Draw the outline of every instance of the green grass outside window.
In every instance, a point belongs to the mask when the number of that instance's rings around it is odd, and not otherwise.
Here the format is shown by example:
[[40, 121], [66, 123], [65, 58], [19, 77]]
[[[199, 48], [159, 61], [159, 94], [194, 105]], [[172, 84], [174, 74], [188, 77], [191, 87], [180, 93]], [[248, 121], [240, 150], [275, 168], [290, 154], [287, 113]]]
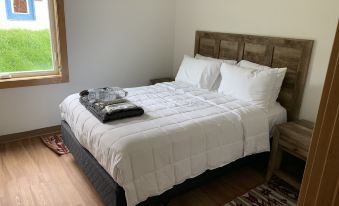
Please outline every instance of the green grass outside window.
[[0, 72], [30, 71], [45, 70], [51, 70], [53, 69], [52, 65], [51, 40], [49, 29], [36, 31], [17, 29], [4, 30], [0, 29]]

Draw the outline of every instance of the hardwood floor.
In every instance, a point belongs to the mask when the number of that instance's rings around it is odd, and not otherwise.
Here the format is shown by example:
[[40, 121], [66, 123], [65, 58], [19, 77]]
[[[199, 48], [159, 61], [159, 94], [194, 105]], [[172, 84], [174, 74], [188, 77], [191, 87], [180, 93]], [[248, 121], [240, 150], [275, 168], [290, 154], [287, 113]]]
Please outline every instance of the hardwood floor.
[[[99, 196], [93, 188], [88, 180], [77, 165], [71, 155], [58, 156], [45, 146], [40, 139], [35, 138], [0, 145], [0, 206], [25, 205], [46, 205], [50, 206], [69, 205], [81, 205], [86, 206], [103, 205]], [[222, 177], [200, 187], [177, 197], [170, 201], [169, 206], [207, 206], [222, 205], [260, 184], [264, 183], [264, 176], [253, 169], [249, 167], [235, 167]]]
[[103, 205], [98, 195], [94, 190], [85, 176], [76, 165], [71, 155], [58, 156], [45, 146], [40, 139], [34, 139], [26, 140], [0, 145], [0, 205], [4, 205], [8, 206], [15, 205]]

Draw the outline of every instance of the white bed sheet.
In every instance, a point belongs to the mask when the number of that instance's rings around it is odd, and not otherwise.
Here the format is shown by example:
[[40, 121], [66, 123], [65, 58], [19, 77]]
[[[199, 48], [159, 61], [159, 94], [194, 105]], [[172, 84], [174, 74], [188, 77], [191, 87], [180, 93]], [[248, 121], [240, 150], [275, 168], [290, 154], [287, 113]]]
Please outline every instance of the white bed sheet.
[[230, 97], [195, 88], [183, 83], [171, 82], [150, 86], [127, 89], [129, 93], [128, 99], [134, 103], [144, 108], [145, 112], [143, 116], [120, 120], [105, 124], [101, 123], [79, 103], [79, 94], [74, 94], [69, 96], [60, 104], [61, 116], [68, 123], [79, 142], [91, 153], [120, 186], [124, 188], [128, 206], [135, 205], [147, 199], [148, 197], [158, 195], [189, 178], [195, 177], [207, 170], [221, 167], [247, 155], [269, 151], [269, 125], [267, 115], [263, 110], [249, 104]]
[[281, 106], [277, 101], [271, 108], [270, 107], [266, 113], [269, 123], [270, 133], [271, 133], [274, 126], [279, 124], [287, 122], [287, 112], [285, 108]]

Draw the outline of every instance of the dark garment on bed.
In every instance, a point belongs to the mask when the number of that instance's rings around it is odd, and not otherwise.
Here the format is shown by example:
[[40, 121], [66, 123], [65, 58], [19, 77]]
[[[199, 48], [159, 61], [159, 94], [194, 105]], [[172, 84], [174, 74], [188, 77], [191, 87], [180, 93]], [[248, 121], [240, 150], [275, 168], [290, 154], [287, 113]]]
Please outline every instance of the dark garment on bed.
[[140, 116], [144, 114], [144, 110], [141, 107], [137, 106], [130, 102], [126, 100], [119, 103], [109, 102], [103, 102], [99, 101], [91, 102], [88, 99], [88, 91], [87, 93], [86, 90], [80, 93], [80, 103], [85, 106], [87, 110], [88, 110], [99, 120], [103, 123], [130, 117]]

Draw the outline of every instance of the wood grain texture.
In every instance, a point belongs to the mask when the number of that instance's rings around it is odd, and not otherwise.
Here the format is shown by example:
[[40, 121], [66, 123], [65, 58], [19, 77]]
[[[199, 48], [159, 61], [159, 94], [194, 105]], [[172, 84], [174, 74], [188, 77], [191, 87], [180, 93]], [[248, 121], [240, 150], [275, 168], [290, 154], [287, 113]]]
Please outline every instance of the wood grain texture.
[[280, 169], [283, 151], [288, 153], [303, 160], [307, 159], [312, 134], [314, 126], [314, 124], [308, 121], [304, 120], [299, 120], [297, 121], [284, 123], [274, 127], [273, 132], [272, 150], [271, 151], [270, 159], [266, 176], [266, 181], [269, 181], [273, 174], [284, 180], [290, 184], [298, 189], [300, 188], [300, 182], [298, 182], [296, 178], [291, 175], [286, 173]]
[[17, 133], [6, 135], [0, 136], [0, 144], [17, 141], [25, 139], [28, 139], [37, 137], [51, 135], [56, 134], [60, 134], [61, 130], [61, 126], [59, 125], [55, 126], [53, 126], [45, 128], [38, 129], [24, 132]]
[[256, 63], [276, 68], [286, 67], [288, 68], [286, 76], [282, 86], [278, 101], [287, 109], [288, 115], [288, 120], [298, 120], [305, 85], [313, 46], [313, 41], [309, 40], [282, 38], [235, 34], [198, 31], [196, 32], [195, 47], [195, 54], [199, 54], [210, 57], [223, 59], [246, 60]]
[[43, 145], [40, 139], [35, 138], [33, 139], [0, 145], [0, 205], [9, 205], [13, 206], [18, 205], [102, 205], [100, 199], [90, 184], [86, 177], [76, 165], [71, 155], [59, 156]]
[[339, 21], [333, 46], [325, 82], [317, 119], [311, 143], [310, 152], [306, 166], [298, 204], [300, 206], [312, 206], [318, 205], [335, 206], [339, 205], [339, 97]]
[[[57, 206], [62, 205], [66, 206], [71, 205], [94, 206], [99, 205], [103, 205], [99, 196], [93, 188], [87, 178], [82, 172], [75, 162], [71, 154], [62, 156], [58, 156], [49, 149], [43, 145], [40, 139], [36, 138], [0, 145], [0, 205], [32, 205], [36, 206], [40, 205]], [[222, 205], [227, 202], [232, 200], [236, 197], [245, 193], [249, 190], [263, 183], [264, 179], [262, 175], [249, 167], [239, 166], [233, 168], [222, 177], [202, 186], [176, 197], [169, 202], [169, 206], [205, 206]]]
[[312, 135], [314, 126], [313, 123], [303, 120], [299, 120], [301, 121], [290, 122], [283, 124], [277, 126], [277, 127], [279, 131], [279, 144], [283, 149], [288, 151], [294, 155], [304, 160], [308, 159], [307, 158], [311, 140]]

